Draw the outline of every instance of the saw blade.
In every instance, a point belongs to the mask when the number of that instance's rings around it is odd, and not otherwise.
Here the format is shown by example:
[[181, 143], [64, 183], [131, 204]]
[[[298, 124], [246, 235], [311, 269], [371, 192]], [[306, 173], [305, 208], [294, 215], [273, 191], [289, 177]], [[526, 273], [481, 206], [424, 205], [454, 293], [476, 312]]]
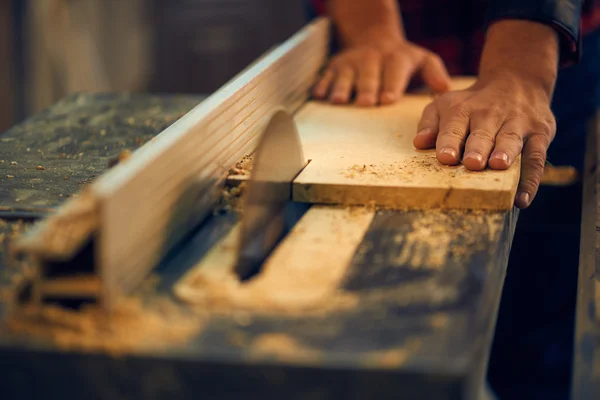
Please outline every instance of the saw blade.
[[238, 255], [235, 271], [242, 281], [247, 279], [255, 274], [280, 239], [285, 229], [284, 209], [291, 200], [292, 194], [292, 182], [306, 165], [299, 135], [292, 116], [284, 110], [277, 110], [272, 116], [266, 128], [260, 137], [254, 156], [254, 162], [250, 178], [244, 193], [241, 228]]

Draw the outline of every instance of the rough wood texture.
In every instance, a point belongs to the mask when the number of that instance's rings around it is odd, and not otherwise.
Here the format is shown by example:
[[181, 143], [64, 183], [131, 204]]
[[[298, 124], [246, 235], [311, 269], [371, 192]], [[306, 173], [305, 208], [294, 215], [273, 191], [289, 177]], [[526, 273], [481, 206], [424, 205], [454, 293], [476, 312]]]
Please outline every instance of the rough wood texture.
[[[302, 202], [337, 204], [373, 204], [386, 207], [423, 209], [434, 208], [507, 209], [512, 208], [520, 172], [520, 163], [516, 162], [508, 171], [487, 170], [482, 172], [470, 172], [462, 166], [452, 167], [444, 166], [437, 161], [434, 151], [417, 151], [412, 143], [423, 108], [432, 100], [426, 95], [409, 95], [402, 101], [390, 106], [373, 108], [345, 107], [314, 102], [307, 103], [297, 115], [296, 120], [303, 144], [306, 157], [312, 160], [294, 182], [294, 199]], [[462, 79], [455, 84], [464, 86], [467, 81]]]
[[578, 292], [576, 316], [576, 329], [574, 349], [573, 388], [573, 400], [595, 400], [600, 398], [600, 195], [600, 172], [597, 167], [600, 159], [600, 148], [598, 138], [600, 130], [600, 119], [598, 115], [590, 126], [588, 137], [584, 181], [582, 213], [581, 244], [578, 284]]

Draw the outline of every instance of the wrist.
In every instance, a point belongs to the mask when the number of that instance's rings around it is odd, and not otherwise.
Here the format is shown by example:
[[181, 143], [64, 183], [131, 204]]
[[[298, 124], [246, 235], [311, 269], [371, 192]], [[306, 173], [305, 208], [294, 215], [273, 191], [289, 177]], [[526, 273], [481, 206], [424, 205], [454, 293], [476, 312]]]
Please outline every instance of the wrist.
[[500, 79], [507, 82], [520, 83], [543, 90], [547, 96], [551, 98], [558, 72], [559, 52], [558, 34], [550, 27], [536, 22], [516, 20], [505, 20], [493, 24], [488, 31], [480, 65], [479, 78], [484, 82], [493, 79]]
[[364, 31], [359, 35], [357, 35], [352, 38], [348, 38], [344, 43], [346, 47], [354, 47], [369, 46], [383, 49], [406, 42], [403, 34], [398, 29], [383, 27], [374, 27]]

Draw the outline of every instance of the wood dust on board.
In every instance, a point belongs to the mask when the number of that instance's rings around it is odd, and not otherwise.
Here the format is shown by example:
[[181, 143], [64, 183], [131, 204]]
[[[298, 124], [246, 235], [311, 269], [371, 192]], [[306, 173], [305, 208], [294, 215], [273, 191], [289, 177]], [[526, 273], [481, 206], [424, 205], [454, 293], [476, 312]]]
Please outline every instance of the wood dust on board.
[[414, 156], [407, 160], [388, 163], [368, 164], [355, 164], [340, 173], [347, 178], [364, 178], [369, 177], [381, 179], [400, 178], [411, 180], [419, 177], [422, 173], [448, 171], [453, 178], [460, 170], [455, 167], [442, 165], [436, 158], [435, 154], [424, 156]]

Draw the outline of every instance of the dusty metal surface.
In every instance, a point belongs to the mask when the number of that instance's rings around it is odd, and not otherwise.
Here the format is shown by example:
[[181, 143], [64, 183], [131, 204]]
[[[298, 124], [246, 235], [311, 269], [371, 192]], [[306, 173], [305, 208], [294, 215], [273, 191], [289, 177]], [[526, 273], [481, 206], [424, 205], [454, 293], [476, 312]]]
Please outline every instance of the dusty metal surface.
[[157, 96], [94, 94], [76, 94], [66, 98], [39, 114], [8, 130], [0, 136], [0, 213], [6, 213], [12, 210], [39, 213], [50, 211], [92, 181], [108, 168], [109, 161], [125, 150], [134, 150], [163, 130], [200, 102], [202, 98], [189, 96]]

